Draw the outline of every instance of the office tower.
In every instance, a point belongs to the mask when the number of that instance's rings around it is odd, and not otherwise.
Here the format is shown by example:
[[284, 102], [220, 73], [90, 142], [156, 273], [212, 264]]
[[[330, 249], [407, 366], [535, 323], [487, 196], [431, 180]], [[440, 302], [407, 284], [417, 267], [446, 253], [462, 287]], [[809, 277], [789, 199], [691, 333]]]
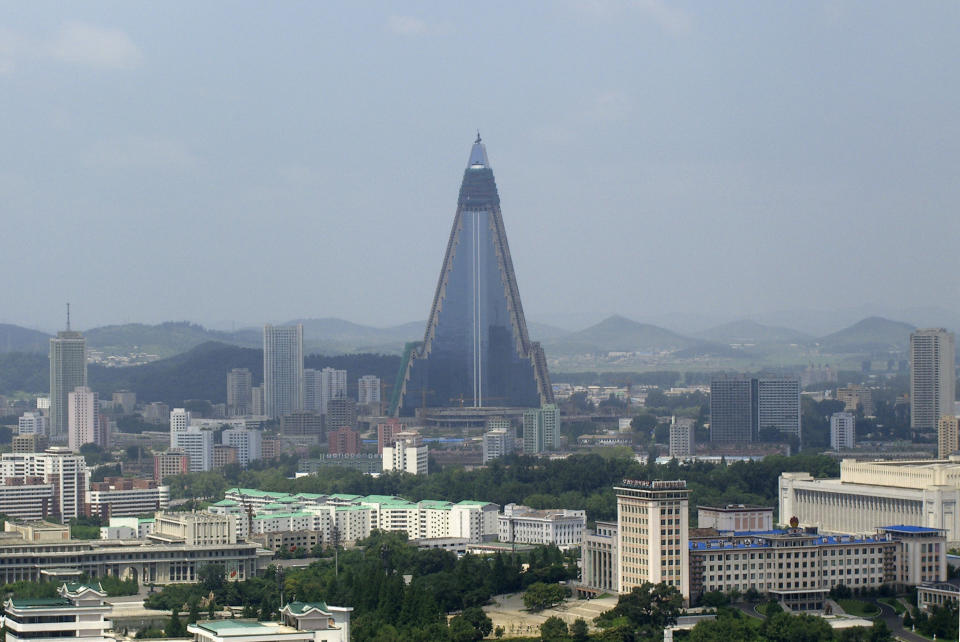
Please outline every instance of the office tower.
[[251, 388], [251, 414], [254, 416], [265, 416], [264, 385], [256, 386]]
[[758, 431], [771, 428], [775, 429], [781, 434], [795, 437], [799, 445], [801, 437], [800, 384], [799, 378], [793, 377], [762, 377], [757, 379], [756, 390], [757, 421]]
[[264, 405], [265, 415], [274, 418], [302, 409], [303, 376], [303, 332], [302, 325], [288, 326], [274, 326], [266, 324], [263, 331], [264, 351]]
[[341, 398], [328, 400], [325, 425], [328, 430], [339, 428], [344, 426], [355, 427], [357, 420], [357, 411], [356, 402], [352, 399]]
[[378, 454], [382, 455], [384, 447], [392, 444], [396, 434], [405, 430], [406, 426], [394, 417], [384, 422], [378, 424], [377, 428], [378, 436]]
[[410, 417], [417, 409], [456, 406], [540, 407], [554, 401], [543, 349], [538, 342], [530, 342], [506, 235], [496, 185], [485, 147], [478, 136], [472, 148], [460, 191], [457, 208], [423, 341], [420, 345], [407, 351], [399, 397], [399, 414]]
[[320, 374], [321, 380], [321, 413], [327, 414], [330, 401], [336, 399], [345, 399], [347, 396], [347, 371], [327, 367], [323, 369]]
[[938, 459], [946, 459], [953, 453], [960, 450], [960, 419], [954, 415], [943, 415], [938, 422]]
[[234, 368], [227, 373], [227, 415], [231, 417], [245, 416], [252, 414], [252, 374], [248, 368]]
[[97, 443], [97, 437], [99, 433], [98, 424], [100, 418], [98, 394], [83, 386], [77, 388], [68, 394], [68, 445], [70, 449], [76, 452], [85, 444], [92, 443]]
[[662, 582], [677, 589], [689, 601], [688, 526], [689, 491], [685, 481], [644, 481], [624, 480], [621, 485], [613, 487], [617, 497], [618, 548], [617, 583], [622, 593], [627, 593], [646, 582], [656, 584]]
[[760, 431], [773, 429], [782, 434], [792, 436], [799, 441], [801, 437], [800, 388], [798, 377], [722, 377], [711, 380], [710, 415], [710, 441], [714, 443], [745, 443], [758, 440]]
[[523, 428], [523, 446], [525, 454], [534, 454], [558, 449], [560, 445], [559, 435], [560, 429], [560, 412], [555, 404], [546, 404], [542, 408], [525, 410], [523, 414], [522, 424]]
[[87, 386], [86, 340], [81, 333], [70, 330], [69, 313], [68, 308], [67, 329], [58, 333], [56, 337], [50, 339], [49, 361], [50, 367], [50, 437], [53, 442], [63, 442], [67, 440], [68, 424], [68, 395], [78, 387]]
[[323, 396], [321, 371], [314, 369], [304, 369], [304, 383], [303, 410], [308, 411], [317, 412], [322, 414], [324, 410], [322, 402]]
[[740, 377], [738, 378], [720, 378], [711, 380], [710, 407], [710, 441], [714, 443], [732, 443], [749, 442], [756, 439], [756, 418], [753, 414], [753, 379]]
[[381, 399], [380, 392], [380, 388], [381, 382], [378, 376], [371, 375], [364, 375], [358, 379], [358, 405], [379, 404]]
[[688, 418], [680, 418], [674, 417], [669, 430], [669, 456], [679, 458], [689, 457], [693, 455], [695, 451], [695, 439], [694, 435], [695, 425], [695, 420]]
[[33, 434], [46, 436], [48, 435], [49, 425], [48, 418], [38, 412], [27, 412], [18, 419], [18, 434], [23, 435]]
[[258, 460], [262, 457], [262, 431], [242, 428], [235, 428], [222, 431], [222, 440], [224, 445], [235, 447], [237, 450], [237, 462], [243, 467], [247, 467], [250, 462]]
[[830, 421], [831, 449], [836, 450], [855, 448], [855, 415], [848, 412], [837, 412], [832, 414]]
[[170, 437], [170, 442], [171, 448], [175, 447], [174, 438], [176, 433], [185, 431], [190, 426], [191, 420], [191, 414], [183, 408], [176, 408], [169, 413]]
[[916, 430], [935, 430], [941, 416], [954, 415], [955, 385], [955, 344], [954, 335], [942, 328], [917, 330], [910, 335], [910, 393], [911, 427]]
[[393, 445], [384, 447], [383, 454], [383, 472], [405, 472], [416, 475], [428, 475], [428, 446], [423, 444], [419, 434], [414, 432], [401, 432], [396, 435]]
[[185, 430], [171, 433], [171, 449], [181, 450], [189, 459], [189, 472], [202, 472], [211, 470], [213, 465], [213, 442], [214, 432], [203, 430], [197, 426], [190, 426]]
[[280, 430], [283, 435], [288, 436], [306, 436], [313, 437], [318, 441], [324, 441], [324, 432], [323, 417], [316, 412], [308, 411], [299, 411], [282, 416], [280, 422]]
[[122, 390], [112, 393], [112, 400], [114, 408], [126, 416], [134, 413], [136, 408], [136, 393], [131, 391]]
[[861, 408], [864, 416], [871, 417], [875, 414], [872, 394], [872, 390], [857, 384], [851, 384], [837, 389], [837, 400], [844, 403], [844, 411], [856, 413]]
[[336, 455], [358, 455], [360, 452], [360, 447], [359, 432], [348, 426], [343, 426], [338, 428], [328, 431], [328, 453]]

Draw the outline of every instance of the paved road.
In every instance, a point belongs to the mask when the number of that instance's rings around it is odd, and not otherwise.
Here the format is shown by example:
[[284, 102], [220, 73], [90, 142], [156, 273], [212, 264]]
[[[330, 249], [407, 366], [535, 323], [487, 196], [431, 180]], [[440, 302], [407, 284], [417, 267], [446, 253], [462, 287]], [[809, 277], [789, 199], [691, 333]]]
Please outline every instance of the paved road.
[[874, 599], [873, 602], [882, 610], [881, 617], [896, 638], [910, 642], [929, 642], [928, 638], [923, 637], [904, 628], [902, 622], [901, 616], [896, 613], [892, 606], [878, 600]]

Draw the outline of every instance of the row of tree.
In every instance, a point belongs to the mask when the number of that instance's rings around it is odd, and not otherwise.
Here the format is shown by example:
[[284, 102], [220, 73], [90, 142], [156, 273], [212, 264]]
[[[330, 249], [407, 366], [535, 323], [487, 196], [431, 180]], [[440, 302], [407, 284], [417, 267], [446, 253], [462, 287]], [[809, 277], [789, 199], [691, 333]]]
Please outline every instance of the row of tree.
[[537, 508], [562, 508], [587, 510], [588, 520], [610, 520], [616, 518], [616, 498], [612, 487], [626, 478], [646, 480], [686, 480], [691, 491], [691, 506], [732, 502], [770, 505], [777, 500], [778, 476], [785, 471], [806, 471], [818, 477], [839, 475], [839, 465], [835, 459], [820, 455], [770, 456], [761, 461], [726, 463], [695, 462], [682, 466], [675, 461], [664, 465], [638, 463], [630, 457], [604, 457], [591, 453], [554, 461], [515, 455], [491, 463], [487, 468], [468, 471], [458, 468], [449, 468], [427, 476], [385, 474], [375, 478], [352, 470], [336, 467], [324, 469], [317, 474], [292, 479], [297, 460], [288, 458], [257, 469], [243, 470], [230, 466], [222, 472], [194, 473], [168, 478], [172, 497], [220, 499], [227, 488], [237, 486], [282, 492], [337, 493], [398, 495], [412, 500], [439, 499], [455, 502], [470, 499], [494, 502], [498, 504], [521, 503]]

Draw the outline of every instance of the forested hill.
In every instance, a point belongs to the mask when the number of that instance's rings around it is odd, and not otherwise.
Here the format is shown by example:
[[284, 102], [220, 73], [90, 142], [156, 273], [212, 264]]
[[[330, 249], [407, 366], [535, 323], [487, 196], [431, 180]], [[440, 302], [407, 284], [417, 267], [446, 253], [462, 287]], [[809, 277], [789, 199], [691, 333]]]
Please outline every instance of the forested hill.
[[[90, 386], [102, 395], [108, 396], [117, 390], [125, 389], [135, 391], [140, 402], [160, 401], [173, 406], [181, 405], [187, 399], [209, 400], [214, 403], [226, 402], [226, 373], [233, 368], [248, 368], [252, 373], [255, 386], [262, 382], [263, 370], [262, 351], [215, 342], [207, 342], [179, 355], [140, 366], [113, 368], [92, 364], [87, 368]], [[9, 353], [0, 355], [0, 394], [10, 394], [14, 392], [47, 393], [49, 389], [49, 368], [47, 356], [41, 354]], [[374, 374], [389, 385], [394, 380], [400, 365], [400, 357], [395, 355], [351, 354], [334, 356], [312, 355], [305, 358], [305, 367], [318, 369], [329, 367], [348, 370], [348, 394], [355, 397], [357, 380], [361, 375]]]

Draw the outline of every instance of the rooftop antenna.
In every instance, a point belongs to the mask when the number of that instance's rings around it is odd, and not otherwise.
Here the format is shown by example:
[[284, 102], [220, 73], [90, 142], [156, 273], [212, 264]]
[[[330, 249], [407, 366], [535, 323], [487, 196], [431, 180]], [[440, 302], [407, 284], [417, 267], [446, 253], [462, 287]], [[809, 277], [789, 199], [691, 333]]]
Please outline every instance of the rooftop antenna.
[[68, 301], [66, 304], [66, 330], [70, 332], [70, 304]]
[[478, 129], [477, 132], [477, 137], [475, 143], [475, 144], [479, 144], [481, 141], [481, 137]]

